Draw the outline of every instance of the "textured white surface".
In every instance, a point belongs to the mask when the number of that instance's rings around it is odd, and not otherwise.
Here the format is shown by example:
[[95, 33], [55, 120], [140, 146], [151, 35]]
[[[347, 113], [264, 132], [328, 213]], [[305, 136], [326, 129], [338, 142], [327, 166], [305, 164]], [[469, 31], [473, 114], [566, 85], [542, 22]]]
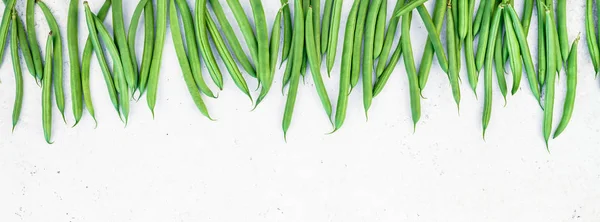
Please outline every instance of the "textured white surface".
[[[25, 95], [21, 121], [12, 134], [10, 117], [15, 88], [9, 56], [6, 52], [0, 75], [0, 214], [0, 221], [599, 221], [600, 215], [600, 87], [594, 76], [583, 34], [580, 49], [579, 85], [575, 112], [568, 130], [557, 140], [551, 141], [551, 154], [546, 152], [541, 132], [542, 112], [536, 104], [524, 79], [518, 95], [508, 97], [508, 105], [503, 107], [502, 98], [494, 83], [494, 107], [487, 142], [481, 139], [482, 99], [478, 101], [468, 87], [466, 73], [463, 66], [462, 102], [460, 116], [453, 101], [447, 79], [435, 62], [422, 105], [422, 119], [413, 135], [404, 65], [400, 62], [384, 91], [374, 101], [367, 123], [362, 108], [361, 86], [351, 95], [346, 125], [334, 135], [324, 135], [331, 130], [309, 76], [300, 87], [293, 124], [285, 144], [281, 131], [281, 120], [286, 97], [280, 95], [282, 69], [277, 72], [272, 92], [256, 111], [250, 112], [251, 104], [234, 85], [221, 64], [226, 86], [219, 99], [205, 99], [216, 121], [212, 122], [200, 115], [190, 99], [179, 69], [169, 32], [167, 36], [154, 121], [147, 108], [145, 99], [132, 103], [130, 123], [125, 129], [111, 107], [100, 72], [94, 58], [91, 82], [95, 107], [99, 124], [97, 129], [87, 112], [76, 129], [69, 126], [73, 123], [70, 99], [67, 100], [67, 126], [54, 109], [53, 146], [44, 143], [41, 125], [41, 92], [25, 70]], [[568, 1], [569, 37], [572, 41], [584, 28], [584, 1]], [[427, 31], [415, 15], [412, 28], [415, 56], [419, 61]], [[66, 29], [67, 0], [45, 0], [60, 22], [64, 37]], [[331, 98], [336, 101], [340, 57], [330, 78], [325, 78]], [[47, 27], [41, 11], [36, 9], [37, 30], [40, 44], [44, 45]], [[565, 83], [563, 75], [557, 89], [556, 122], [561, 114]], [[264, 0], [267, 17], [271, 23], [279, 7], [279, 0]], [[537, 20], [534, 12], [529, 40], [535, 53]], [[124, 6], [126, 18], [130, 17], [137, 1], [127, 0]], [[82, 46], [86, 32], [82, 8], [80, 18], [80, 41]], [[91, 0], [90, 5], [96, 11], [103, 2], [99, 0]], [[343, 10], [346, 16], [353, 1], [346, 1]], [[68, 75], [65, 75], [66, 92], [69, 99]], [[257, 85], [253, 79], [247, 78], [251, 89]], [[24, 12], [24, 1], [19, 1], [18, 10]], [[250, 16], [249, 3], [241, 1]], [[483, 95], [483, 84], [479, 85], [479, 95]], [[390, 14], [395, 2], [389, 1]], [[523, 6], [517, 1], [517, 11]], [[142, 43], [140, 34], [138, 54]]]

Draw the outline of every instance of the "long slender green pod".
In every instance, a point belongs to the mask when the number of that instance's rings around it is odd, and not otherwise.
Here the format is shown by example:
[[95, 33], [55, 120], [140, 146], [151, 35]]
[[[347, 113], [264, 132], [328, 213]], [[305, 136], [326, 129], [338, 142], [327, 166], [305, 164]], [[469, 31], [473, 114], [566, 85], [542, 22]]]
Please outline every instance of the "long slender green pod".
[[[389, 64], [388, 65], [383, 72], [379, 78], [378, 77], [373, 90], [373, 97], [375, 97], [381, 93], [390, 77], [396, 67], [402, 53], [402, 44], [398, 44], [394, 52], [390, 58]], [[401, 36], [400, 41], [401, 42], [402, 41], [402, 37]]]
[[289, 129], [293, 115], [294, 108], [297, 95], [298, 88], [302, 63], [304, 52], [304, 13], [302, 9], [302, 0], [294, 0], [296, 12], [294, 16], [294, 24], [296, 24], [294, 31], [293, 41], [293, 54], [291, 59], [293, 60], [290, 80], [289, 87], [284, 114], [282, 122], [282, 127], [284, 135], [284, 139], [288, 138], [287, 137], [287, 133]]
[[488, 47], [486, 53], [485, 61], [484, 84], [485, 91], [484, 100], [484, 109], [482, 117], [483, 137], [485, 139], [486, 132], [491, 118], [492, 108], [492, 69], [494, 58], [494, 53], [496, 46], [495, 46], [499, 32], [499, 29], [501, 17], [504, 6], [504, 4], [500, 4], [494, 13], [489, 30], [489, 34], [493, 37], [487, 39], [488, 43]]
[[560, 51], [562, 56], [561, 56], [564, 62], [566, 62], [569, 55], [569, 42], [568, 38], [567, 19], [567, 1], [565, 0], [557, 0], [556, 17], [558, 30], [557, 30], [560, 46]]
[[146, 97], [149, 108], [154, 116], [154, 108], [156, 104], [156, 100], [159, 77], [165, 38], [166, 37], [167, 21], [167, 13], [168, 9], [167, 0], [157, 0], [156, 36], [153, 53], [149, 76], [148, 80], [147, 91]]
[[370, 107], [372, 102], [373, 82], [373, 56], [374, 37], [376, 25], [377, 13], [382, 0], [374, 0], [371, 5], [367, 14], [366, 24], [365, 28], [364, 47], [362, 79], [363, 85], [363, 102], [365, 114], [368, 118], [368, 111]]
[[411, 17], [412, 13], [410, 12], [402, 17], [402, 25], [401, 30], [402, 36], [400, 41], [404, 55], [404, 62], [406, 70], [410, 92], [410, 98], [412, 118], [415, 128], [420, 119], [421, 113], [420, 92], [417, 73], [415, 65], [414, 60], [412, 49], [412, 45], [410, 35], [410, 25]]
[[202, 114], [212, 120], [209, 113], [205, 103], [204, 103], [193, 76], [191, 67], [189, 63], [188, 56], [185, 49], [181, 30], [179, 26], [179, 21], [175, 7], [175, 0], [170, 0], [170, 5], [171, 9], [169, 12], [170, 17], [169, 17], [172, 36], [176, 53], [182, 72], [187, 88], [196, 106]]
[[[93, 107], [90, 111], [91, 103], [91, 93], [89, 88], [90, 62], [91, 64], [92, 51], [95, 52], [104, 78], [111, 101], [115, 109], [119, 114], [119, 104], [115, 85], [107, 63], [105, 57], [103, 49], [101, 46], [99, 38], [97, 34], [96, 28], [92, 13], [86, 0], [84, 5], [89, 36], [85, 46], [82, 62], [82, 82], [84, 96], [89, 98], [87, 106], [93, 117], [94, 115]], [[103, 19], [107, 14], [111, 4], [110, 0], [106, 0], [98, 14], [99, 18]]]
[[290, 54], [290, 50], [292, 41], [292, 31], [293, 33], [290, 8], [288, 2], [288, 0], [280, 0], [281, 4], [284, 5], [283, 10], [283, 22], [284, 24], [283, 41], [282, 56], [281, 61], [282, 63], [288, 59]]
[[490, 25], [492, 13], [494, 13], [492, 9], [495, 5], [496, 0], [489, 0], [491, 1], [486, 1], [484, 14], [479, 34], [479, 38], [480, 40], [477, 47], [476, 62], [476, 68], [479, 73], [484, 64], [486, 58], [488, 46], [487, 46], [490, 41], [485, 41], [493, 38], [495, 43], [495, 37], [491, 38], [489, 34], [490, 34]]
[[24, 60], [25, 60], [26, 66], [31, 75], [37, 80], [35, 81], [39, 80], [36, 75], [35, 64], [32, 54], [31, 49], [28, 42], [27, 35], [26, 31], [22, 22], [18, 15], [16, 15], [16, 26], [19, 44]]
[[[188, 58], [191, 68], [193, 77], [200, 91], [209, 97], [216, 98], [214, 94], [208, 86], [203, 78], [201, 65], [200, 54], [198, 50], [198, 44], [196, 40], [197, 36], [196, 35], [194, 24], [194, 19], [188, 4], [186, 0], [175, 0], [176, 6], [180, 8], [181, 19], [183, 23], [183, 31], [186, 37], [185, 42], [187, 45]], [[171, 10], [176, 10], [176, 8], [172, 8]], [[209, 70], [211, 67], [209, 64]]]
[[[236, 85], [243, 93], [249, 97], [252, 102], [252, 98], [249, 89], [245, 80], [233, 57], [230, 53], [215, 23], [208, 13], [208, 9], [206, 15], [207, 26], [210, 34], [217, 49], [229, 72], [232, 79]], [[186, 59], [184, 57], [180, 59]]]
[[75, 120], [75, 126], [79, 122], [82, 116], [83, 112], [83, 97], [80, 67], [79, 54], [78, 31], [78, 18], [79, 0], [70, 0], [68, 13], [67, 20], [67, 38], [69, 59], [70, 69], [70, 77], [71, 97], [72, 109]]
[[256, 105], [258, 105], [267, 95], [270, 90], [273, 81], [273, 77], [271, 74], [269, 40], [269, 36], [266, 19], [263, 7], [261, 0], [250, 0], [250, 4], [253, 12], [256, 29], [256, 35], [258, 46], [257, 74], [258, 79], [262, 87], [260, 94], [257, 100]]
[[48, 144], [52, 144], [51, 140], [52, 134], [52, 75], [53, 69], [52, 65], [54, 48], [53, 35], [51, 31], [47, 39], [46, 46], [46, 50], [45, 61], [47, 61], [44, 67], [44, 76], [42, 79], [42, 122], [45, 140]]
[[[242, 33], [250, 52], [252, 58], [256, 63], [258, 60], [258, 49], [257, 40], [255, 36], [253, 31], [252, 26], [249, 21], [245, 14], [244, 10], [239, 1], [240, 0], [226, 0], [230, 8], [231, 9], [236, 20], [239, 28]], [[206, 0], [198, 0], [204, 2]], [[195, 2], [198, 3], [198, 1]], [[195, 9], [198, 10], [198, 8]]]
[[338, 39], [340, 23], [341, 18], [342, 0], [335, 0], [332, 13], [332, 18], [330, 27], [329, 38], [326, 61], [328, 73], [329, 76], [335, 62], [335, 59], [337, 52]]
[[40, 47], [37, 40], [37, 35], [35, 31], [35, 21], [34, 14], [35, 4], [35, 0], [27, 0], [26, 5], [26, 27], [29, 45], [33, 59], [36, 72], [36, 76], [39, 81], [43, 78], [43, 72], [42, 57], [40, 51]]
[[546, 7], [545, 20], [545, 28], [547, 40], [546, 43], [547, 53], [548, 51], [547, 60], [548, 58], [547, 66], [545, 94], [544, 110], [543, 133], [547, 149], [552, 129], [553, 117], [554, 105], [555, 87], [556, 71], [555, 64], [556, 66], [556, 61], [555, 57], [559, 56], [559, 52], [555, 45], [556, 34], [555, 29], [553, 17], [549, 7]]
[[503, 47], [502, 46], [502, 36], [500, 32], [499, 32], [495, 39], [496, 39], [496, 42], [494, 52], [494, 63], [496, 70], [496, 75], [498, 83], [498, 86], [503, 97], [505, 102], [505, 106], [507, 103], [507, 83], [505, 78], [505, 74], [506, 72], [504, 64], [505, 64], [502, 52]]
[[[388, 57], [391, 51], [393, 43], [397, 30], [397, 28], [399, 23], [400, 17], [392, 17], [389, 22], [388, 28], [385, 34], [385, 37], [383, 41], [383, 44], [377, 65], [376, 70], [376, 77], [380, 77], [384, 71], [386, 67], [388, 61]], [[400, 8], [404, 5], [404, 1], [397, 1], [394, 10], [396, 10]], [[443, 2], [444, 0], [439, 1]], [[444, 5], [446, 4], [441, 4]], [[445, 6], [444, 9], [445, 11]]]
[[9, 0], [6, 4], [0, 24], [0, 44], [2, 44], [0, 47], [0, 64], [2, 63], [4, 54], [5, 47], [4, 47], [8, 39], [8, 32], [10, 27], [11, 17], [12, 12], [15, 7], [17, 0]]
[[[453, 97], [456, 103], [458, 108], [460, 109], [460, 104], [461, 96], [460, 92], [459, 75], [459, 71], [458, 64], [460, 61], [460, 56], [457, 56], [456, 50], [458, 49], [457, 45], [460, 40], [460, 36], [456, 35], [455, 32], [456, 31], [453, 13], [447, 13], [447, 23], [446, 36], [447, 42], [449, 63], [448, 68], [448, 75], [450, 83], [452, 90]], [[448, 11], [451, 11], [452, 7], [449, 3], [448, 7]], [[405, 53], [405, 61], [406, 59], [406, 49], [404, 49]]]
[[444, 48], [441, 42], [440, 38], [440, 34], [432, 20], [426, 8], [422, 5], [418, 7], [417, 6], [417, 10], [424, 23], [425, 27], [428, 32], [428, 40], [432, 42], [435, 54], [441, 67], [444, 72], [448, 72], [448, 60], [445, 54]]
[[66, 120], [64, 115], [65, 103], [63, 84], [63, 49], [60, 31], [58, 24], [54, 16], [50, 10], [44, 2], [38, 1], [38, 4], [42, 10], [53, 34], [54, 39], [53, 41], [55, 45], [53, 48], [54, 49], [53, 62], [54, 62], [53, 85], [55, 93], [56, 101], [57, 106], [65, 122]]
[[535, 69], [531, 55], [530, 49], [528, 44], [526, 34], [523, 26], [519, 23], [519, 19], [513, 7], [509, 5], [509, 6], [505, 9], [510, 16], [510, 20], [505, 21], [507, 22], [512, 21], [512, 22], [521, 52], [522, 57], [527, 76], [531, 90], [536, 100], [540, 101], [540, 92], [539, 83], [536, 74]]
[[320, 58], [319, 53], [315, 44], [314, 35], [314, 30], [313, 23], [312, 19], [313, 15], [312, 7], [309, 7], [307, 14], [305, 25], [305, 34], [306, 50], [314, 83], [318, 94], [326, 114], [327, 114], [327, 119], [331, 121], [332, 108], [330, 100], [324, 84], [322, 78], [320, 71], [320, 66], [318, 66], [320, 63]]
[[[225, 38], [231, 48], [232, 51], [235, 56], [240, 64], [249, 75], [256, 78], [256, 71], [253, 66], [249, 59], [246, 55], [232, 27], [226, 16], [226, 15], [219, 0], [210, 0], [210, 4], [217, 19], [225, 36]], [[288, 16], [289, 14], [289, 8], [288, 10]]]
[[334, 132], [340, 129], [345, 121], [349, 95], [350, 87], [350, 82], [352, 55], [354, 38], [354, 34], [356, 26], [357, 17], [360, 0], [355, 0], [348, 16], [345, 30], [343, 48], [342, 54], [344, 55], [341, 62], [340, 81], [338, 98], [337, 102], [334, 126]]
[[[223, 88], [223, 83], [222, 74], [214, 57], [208, 38], [206, 26], [206, 19], [204, 14], [206, 13], [206, 0], [197, 0], [195, 7], [195, 31], [198, 44], [199, 44], [200, 50], [203, 59], [208, 68], [210, 76], [219, 89], [222, 90]], [[182, 10], [186, 10], [183, 6]], [[256, 74], [260, 76], [260, 73]]]
[[[132, 16], [129, 28], [127, 32], [127, 44], [129, 48], [130, 58], [132, 62], [132, 69], [134, 73], [139, 73], [139, 71], [135, 47], [136, 43], [137, 30], [139, 25], [140, 18], [146, 7], [148, 0], [140, 0], [137, 5]], [[140, 81], [138, 77], [138, 89]]]
[[150, 1], [146, 3], [144, 10], [144, 44], [141, 65], [139, 73], [139, 78], [138, 88], [140, 92], [140, 97], [145, 93], [148, 82], [150, 70], [151, 67], [154, 48], [155, 33], [154, 24], [155, 26], [154, 13], [154, 4]]
[[[481, 27], [483, 16], [484, 16], [485, 6], [486, 5], [488, 1], [480, 1], [475, 18], [474, 19], [472, 29], [473, 27], [473, 36], [476, 36], [479, 32]], [[470, 1], [474, 1], [476, 0], [472, 0]]]
[[272, 27], [270, 41], [269, 50], [270, 50], [269, 54], [270, 56], [269, 60], [270, 66], [270, 72], [269, 77], [271, 81], [273, 81], [275, 73], [277, 69], [277, 63], [278, 55], [281, 44], [281, 21], [283, 14], [283, 8], [289, 7], [287, 4], [283, 6], [282, 5], [282, 9], [279, 10], [277, 14], [274, 22]]
[[329, 37], [332, 15], [333, 8], [334, 2], [337, 0], [325, 0], [325, 4], [324, 7], [322, 24], [321, 31], [321, 54], [325, 54], [326, 53], [328, 49]]
[[123, 18], [123, 9], [122, 0], [112, 0], [112, 16], [113, 22], [114, 36], [115, 42], [118, 47], [124, 71], [125, 78], [128, 86], [131, 91], [135, 91], [138, 87], [137, 85], [138, 81], [138, 74], [134, 70], [134, 61], [131, 60], [131, 56], [128, 45], [124, 23]]
[[513, 96], [517, 92], [520, 86], [522, 75], [522, 66], [523, 66], [520, 47], [515, 33], [515, 29], [513, 24], [510, 19], [508, 12], [505, 7], [504, 17], [504, 21], [506, 38], [506, 44], [508, 48], [508, 53], [510, 60], [510, 66], [512, 71], [513, 79], [513, 83], [511, 93]]
[[538, 14], [538, 71], [538, 79], [541, 87], [545, 84], [546, 69], [547, 65], [546, 52], [546, 46], [545, 41], [546, 43], [545, 28], [545, 17], [544, 15], [545, 11], [543, 8], [544, 3], [542, 2], [545, 0], [536, 0], [536, 6]]
[[387, 0], [383, 0], [381, 4], [377, 19], [376, 26], [375, 34], [374, 53], [374, 59], [377, 59], [381, 53], [384, 41], [383, 41], [385, 37], [387, 13]]
[[[315, 45], [317, 49], [318, 54], [321, 54], [321, 0], [310, 0], [310, 2], [310, 4], [314, 11], [312, 18], [313, 20], [313, 26], [315, 31], [314, 33]], [[309, 1], [309, 0], [305, 0], [308, 1]]]
[[20, 60], [19, 53], [19, 44], [28, 44], [27, 42], [19, 43], [17, 27], [19, 22], [16, 15], [16, 11], [13, 11], [12, 16], [12, 23], [10, 43], [11, 54], [14, 73], [15, 81], [15, 88], [16, 92], [15, 95], [15, 99], [13, 107], [12, 118], [12, 130], [14, 130], [18, 122], [20, 117], [23, 98], [23, 79]]
[[368, 10], [370, 1], [368, 0], [361, 0], [358, 13], [356, 28], [355, 31], [355, 35], [353, 51], [352, 56], [353, 56], [352, 60], [351, 83], [351, 90], [356, 86], [359, 80], [360, 75], [361, 71], [361, 58], [363, 39], [364, 38], [363, 34], [364, 34], [367, 11]]
[[[431, 40], [427, 40], [419, 68], [418, 72], [419, 80], [419, 85], [422, 92], [426, 85], [431, 69], [434, 53], [434, 49], [433, 44]], [[445, 0], [437, 0], [434, 9], [433, 17], [433, 21], [436, 27], [436, 31], [441, 34], [444, 19], [447, 9], [447, 5]]]
[[578, 45], [580, 37], [578, 36], [572, 45], [569, 55], [567, 63], [567, 91], [561, 120], [558, 126], [555, 131], [553, 138], [557, 138], [565, 130], [569, 123], [574, 109], [575, 102], [576, 96], [577, 81], [578, 60], [577, 62]]

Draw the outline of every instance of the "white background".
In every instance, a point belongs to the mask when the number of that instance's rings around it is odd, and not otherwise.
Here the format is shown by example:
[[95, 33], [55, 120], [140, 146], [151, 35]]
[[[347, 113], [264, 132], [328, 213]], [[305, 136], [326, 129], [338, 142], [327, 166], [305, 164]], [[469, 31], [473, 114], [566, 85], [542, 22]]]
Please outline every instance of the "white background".
[[[550, 141], [550, 154], [545, 149], [542, 134], [542, 113], [531, 94], [525, 78], [517, 95], [509, 96], [506, 108], [495, 82], [493, 114], [486, 142], [481, 137], [482, 99], [477, 100], [469, 88], [463, 64], [462, 102], [459, 116], [446, 78], [435, 62], [422, 102], [422, 118], [414, 134], [410, 112], [407, 80], [402, 59], [381, 95], [374, 99], [367, 123], [362, 106], [361, 82], [350, 98], [347, 120], [343, 128], [333, 135], [324, 135], [332, 129], [325, 116], [309, 74], [300, 87], [292, 126], [285, 144], [281, 130], [281, 122], [285, 101], [280, 92], [283, 69], [277, 71], [272, 91], [258, 109], [252, 112], [250, 102], [235, 86], [222, 64], [225, 86], [218, 99], [205, 99], [215, 122], [209, 121], [198, 112], [187, 93], [168, 31], [160, 80], [155, 120], [148, 110], [145, 99], [132, 103], [130, 122], [125, 128], [111, 106], [101, 74], [94, 57], [91, 80], [94, 103], [99, 123], [97, 129], [86, 111], [80, 124], [74, 129], [70, 101], [67, 54], [65, 50], [65, 86], [67, 102], [67, 125], [63, 124], [58, 111], [54, 110], [53, 133], [54, 145], [45, 145], [41, 123], [41, 93], [24, 66], [25, 96], [21, 118], [15, 132], [11, 134], [11, 115], [14, 96], [14, 78], [7, 48], [0, 73], [0, 221], [504, 221], [598, 221], [600, 216], [600, 86], [594, 76], [583, 33], [579, 51], [579, 82], [576, 106], [570, 126], [559, 139]], [[568, 0], [569, 38], [571, 42], [584, 28], [584, 1]], [[345, 19], [353, 1], [345, 1], [336, 63], [331, 78], [326, 78], [326, 68], [322, 69], [329, 94], [335, 107], [341, 49]], [[412, 38], [418, 66], [427, 33], [419, 17], [415, 14], [412, 27]], [[67, 0], [45, 0], [59, 21], [66, 46], [66, 30]], [[560, 119], [566, 79], [562, 73], [557, 89], [555, 123]], [[39, 7], [36, 11], [38, 40], [43, 47], [48, 29]], [[275, 0], [264, 0], [264, 4], [269, 24], [273, 21], [280, 4]], [[537, 38], [537, 17], [535, 11], [529, 38], [535, 57]], [[137, 1], [123, 1], [127, 26]], [[80, 51], [87, 33], [81, 6], [80, 13]], [[97, 12], [103, 1], [91, 0], [89, 5]], [[142, 50], [143, 29], [139, 29], [138, 54]], [[24, 13], [25, 1], [19, 1], [17, 7], [20, 13]], [[388, 19], [396, 1], [388, 1]], [[249, 3], [243, 0], [242, 4], [252, 19]], [[478, 88], [480, 99], [483, 94], [483, 77]], [[247, 78], [250, 87], [255, 88], [256, 80]], [[521, 12], [522, 4], [517, 0], [516, 11]], [[226, 3], [222, 1], [226, 12], [231, 13]], [[432, 10], [434, 0], [426, 4]], [[205, 80], [211, 82], [204, 68]]]

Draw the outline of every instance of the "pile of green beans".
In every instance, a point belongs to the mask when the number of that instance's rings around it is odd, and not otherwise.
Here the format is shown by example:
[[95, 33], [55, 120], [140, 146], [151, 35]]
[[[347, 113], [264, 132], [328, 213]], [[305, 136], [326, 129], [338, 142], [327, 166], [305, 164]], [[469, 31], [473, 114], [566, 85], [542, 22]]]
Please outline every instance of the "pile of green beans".
[[[149, 109], [154, 117], [166, 34], [169, 28], [183, 79], [192, 100], [202, 115], [212, 120], [205, 98], [218, 98], [212, 87], [223, 90], [225, 82], [218, 60], [222, 62], [233, 83], [257, 107], [268, 95], [275, 81], [277, 70], [286, 62], [282, 78], [282, 91], [287, 86], [287, 97], [282, 120], [284, 140], [290, 129], [301, 77], [305, 78], [308, 69], [323, 109], [335, 132], [340, 130], [345, 121], [352, 91], [362, 79], [362, 100], [366, 119], [376, 96], [381, 94], [401, 59], [405, 67], [414, 129], [420, 120], [422, 100], [435, 59], [448, 80], [453, 98], [460, 111], [461, 93], [461, 66], [464, 56], [468, 84], [476, 97], [480, 73], [483, 69], [484, 92], [482, 122], [484, 140], [491, 121], [494, 71], [505, 106], [509, 95], [516, 95], [520, 88], [522, 78], [526, 78], [535, 102], [541, 106], [544, 114], [542, 132], [547, 147], [552, 134], [557, 75], [565, 67], [567, 88], [561, 121], [554, 131], [553, 139], [564, 133], [573, 113], [576, 97], [579, 36], [570, 44], [567, 26], [567, 4], [565, 0], [530, 0], [524, 2], [520, 18], [512, 0], [433, 0], [433, 15], [428, 11], [428, 0], [398, 0], [388, 21], [388, 0], [354, 0], [346, 4], [341, 0], [325, 0], [323, 9], [321, 0], [280, 0], [281, 7], [276, 14], [265, 10], [263, 0], [250, 0], [251, 15], [247, 15], [240, 0], [226, 0], [226, 6], [220, 0], [197, 0], [192, 7], [183, 0], [138, 0], [127, 28], [124, 19], [130, 14], [123, 12], [123, 0], [105, 0], [97, 12], [92, 11], [93, 3], [69, 0], [66, 33], [70, 79], [69, 84], [74, 126], [82, 120], [85, 108], [97, 125], [90, 87], [92, 58], [95, 53], [112, 104], [123, 123], [128, 124], [131, 100], [138, 100], [145, 94]], [[43, 130], [46, 142], [52, 143], [52, 109], [57, 107], [66, 123], [63, 84], [63, 47], [60, 27], [50, 8], [41, 0], [25, 0], [25, 23], [17, 14], [17, 0], [3, 0], [5, 6], [0, 26], [0, 43], [9, 42], [14, 74], [16, 91], [12, 114], [13, 132], [19, 121], [24, 94], [21, 61], [25, 61], [27, 70], [42, 89]], [[593, 10], [594, 0], [586, 0], [585, 29], [588, 48], [596, 75], [600, 68], [600, 40]], [[419, 14], [427, 38], [420, 61], [415, 58], [411, 35], [412, 15]], [[36, 35], [34, 14], [36, 5], [40, 7], [50, 30], [43, 56]], [[538, 18], [538, 48], [537, 69], [527, 39], [535, 6]], [[339, 78], [337, 106], [332, 105], [321, 70], [323, 58], [329, 78]], [[341, 18], [345, 18], [340, 70], [339, 75], [333, 72], [338, 53]], [[142, 17], [144, 21], [143, 52], [140, 60], [135, 52], [139, 26]], [[255, 80], [260, 89], [255, 101], [246, 78]], [[84, 14], [88, 32], [80, 32], [78, 16]], [[81, 56], [78, 38], [83, 34], [88, 34]], [[202, 74], [204, 64], [213, 83], [208, 85]], [[112, 25], [106, 25], [103, 21], [112, 7]], [[227, 5], [236, 21], [228, 21], [225, 11]], [[349, 15], [342, 15], [342, 8], [351, 5]], [[236, 36], [235, 29], [241, 32], [245, 45]], [[0, 46], [0, 63], [5, 49]], [[267, 19], [274, 19], [270, 30]], [[444, 20], [447, 28], [442, 34]], [[110, 67], [105, 52], [110, 56]]]

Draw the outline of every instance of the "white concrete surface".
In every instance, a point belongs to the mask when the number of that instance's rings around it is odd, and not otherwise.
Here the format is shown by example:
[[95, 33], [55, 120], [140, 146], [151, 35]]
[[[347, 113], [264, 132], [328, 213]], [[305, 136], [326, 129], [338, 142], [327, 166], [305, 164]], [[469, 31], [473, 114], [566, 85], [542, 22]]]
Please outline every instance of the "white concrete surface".
[[[331, 130], [309, 76], [300, 87], [294, 120], [286, 144], [280, 131], [285, 98], [280, 94], [282, 69], [277, 72], [272, 92], [257, 110], [250, 112], [251, 104], [225, 74], [226, 86], [219, 99], [205, 99], [211, 112], [218, 121], [212, 122], [200, 115], [190, 99], [179, 69], [169, 33], [166, 41], [155, 119], [150, 114], [144, 98], [139, 103], [132, 103], [130, 124], [125, 128], [112, 110], [97, 63], [93, 63], [92, 88], [99, 125], [97, 129], [87, 112], [80, 125], [74, 128], [69, 98], [67, 102], [67, 126], [54, 109], [53, 145], [44, 144], [41, 122], [40, 90], [25, 70], [25, 96], [21, 120], [15, 132], [11, 133], [11, 115], [14, 87], [9, 54], [5, 55], [0, 77], [0, 221], [335, 221], [599, 221], [600, 215], [600, 87], [594, 76], [584, 37], [580, 46], [580, 67], [576, 109], [570, 127], [559, 139], [551, 141], [551, 154], [545, 150], [541, 131], [542, 115], [524, 80], [518, 95], [508, 97], [508, 105], [504, 107], [499, 91], [494, 87], [494, 110], [486, 142], [481, 137], [482, 99], [478, 101], [468, 87], [463, 65], [462, 102], [460, 116], [453, 101], [447, 79], [435, 63], [422, 105], [422, 119], [415, 134], [412, 130], [406, 76], [401, 62], [381, 95], [375, 99], [367, 123], [362, 110], [361, 86], [350, 97], [347, 121], [343, 129], [332, 135], [324, 135]], [[570, 41], [584, 30], [584, 1], [568, 0]], [[416, 58], [420, 60], [426, 32], [419, 17], [415, 15], [412, 30]], [[58, 19], [65, 35], [67, 0], [46, 0]], [[336, 99], [340, 57], [331, 76], [325, 80], [332, 100]], [[563, 75], [558, 85], [555, 122], [561, 114], [565, 83]], [[264, 0], [268, 20], [272, 21], [278, 9], [278, 0]], [[40, 44], [48, 29], [39, 8], [36, 15]], [[536, 19], [535, 14], [530, 36], [532, 51], [536, 52]], [[131, 15], [137, 1], [124, 1], [127, 18]], [[96, 11], [103, 1], [91, 0], [90, 4]], [[344, 16], [349, 12], [351, 2], [344, 3]], [[85, 34], [85, 24], [81, 13], [80, 31]], [[246, 1], [241, 1], [249, 14], [251, 9]], [[23, 13], [25, 3], [18, 3], [19, 12]], [[257, 83], [248, 77], [249, 85], [254, 88]], [[65, 75], [67, 98], [69, 76]], [[483, 84], [479, 85], [479, 94], [483, 96]], [[395, 2], [389, 1], [390, 14]], [[86, 35], [80, 34], [81, 45]]]

